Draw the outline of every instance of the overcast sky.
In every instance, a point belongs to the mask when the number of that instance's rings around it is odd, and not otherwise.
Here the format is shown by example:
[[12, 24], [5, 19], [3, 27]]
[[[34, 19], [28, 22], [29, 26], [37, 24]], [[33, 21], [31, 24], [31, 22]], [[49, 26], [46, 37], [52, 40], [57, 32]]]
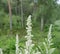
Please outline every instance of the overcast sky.
[[60, 0], [58, 0], [57, 3], [60, 4]]

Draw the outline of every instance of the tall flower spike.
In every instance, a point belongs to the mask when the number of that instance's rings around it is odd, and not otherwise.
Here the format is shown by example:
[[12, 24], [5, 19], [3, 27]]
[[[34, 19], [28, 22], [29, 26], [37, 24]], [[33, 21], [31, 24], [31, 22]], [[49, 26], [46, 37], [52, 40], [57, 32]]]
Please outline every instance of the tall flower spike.
[[45, 42], [43, 42], [46, 52], [46, 54], [52, 54], [54, 52], [55, 48], [51, 48], [51, 45], [53, 45], [52, 40], [51, 32], [52, 26], [52, 25], [51, 23], [49, 30], [47, 37], [45, 40], [47, 41]]
[[49, 50], [48, 54], [52, 54], [54, 52], [55, 48], [51, 48], [51, 45], [53, 45], [52, 40], [51, 29], [52, 31], [52, 25], [51, 23], [49, 30], [47, 38], [48, 40], [48, 52]]
[[19, 45], [17, 44], [19, 44], [18, 33], [16, 36], [16, 54], [19, 54]]
[[51, 23], [49, 30], [47, 38], [48, 38], [48, 42], [50, 43], [52, 37], [51, 36], [52, 25]]
[[27, 39], [26, 44], [25, 54], [30, 54], [31, 52], [31, 50], [34, 45], [33, 43], [32, 45], [32, 39], [31, 39], [33, 35], [31, 33], [32, 29], [31, 24], [32, 26], [31, 20], [31, 16], [30, 14], [27, 20], [27, 24], [25, 25], [27, 25], [26, 30], [27, 28], [27, 35], [24, 37]]
[[0, 49], [0, 54], [3, 54], [1, 47]]

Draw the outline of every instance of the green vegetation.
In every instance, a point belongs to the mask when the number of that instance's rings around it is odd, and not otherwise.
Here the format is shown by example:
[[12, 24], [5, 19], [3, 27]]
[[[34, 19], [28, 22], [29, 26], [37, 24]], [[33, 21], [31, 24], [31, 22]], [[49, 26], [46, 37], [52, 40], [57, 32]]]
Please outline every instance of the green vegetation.
[[[44, 40], [47, 36], [50, 24], [53, 24], [52, 32], [52, 36], [53, 40], [54, 43], [52, 47], [56, 48], [55, 52], [53, 53], [56, 54], [60, 54], [60, 4], [57, 4], [57, 0], [0, 0], [0, 48], [2, 48], [4, 53], [5, 54], [15, 54], [15, 40], [16, 42], [15, 37], [17, 33], [19, 36], [19, 47], [25, 48], [23, 47], [26, 40], [24, 37], [25, 37], [26, 33], [26, 28], [25, 30], [26, 24], [26, 20], [29, 15], [32, 15], [32, 34], [34, 35], [33, 39], [32, 37], [33, 43], [37, 44], [41, 44], [38, 42], [43, 42]], [[37, 46], [36, 44], [35, 48]]]

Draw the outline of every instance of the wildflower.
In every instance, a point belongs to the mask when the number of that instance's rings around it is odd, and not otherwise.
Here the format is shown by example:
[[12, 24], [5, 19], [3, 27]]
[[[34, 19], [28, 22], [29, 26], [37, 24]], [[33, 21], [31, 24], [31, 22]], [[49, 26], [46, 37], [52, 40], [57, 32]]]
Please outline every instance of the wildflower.
[[25, 25], [27, 25], [26, 30], [27, 28], [27, 35], [24, 37], [27, 39], [26, 44], [25, 54], [30, 54], [31, 52], [31, 50], [34, 45], [33, 43], [32, 45], [32, 39], [30, 39], [34, 36], [31, 34], [32, 29], [31, 24], [32, 26], [31, 20], [31, 16], [30, 14], [27, 20], [27, 24]]
[[0, 54], [3, 54], [1, 47], [0, 49]]
[[52, 25], [51, 23], [49, 30], [47, 37], [45, 40], [47, 41], [45, 42], [43, 42], [46, 52], [46, 54], [52, 54], [54, 52], [55, 48], [51, 48], [51, 45], [53, 45], [52, 40], [51, 32], [52, 26]]
[[18, 33], [16, 36], [16, 54], [19, 54], [19, 45], [17, 44], [19, 44]]

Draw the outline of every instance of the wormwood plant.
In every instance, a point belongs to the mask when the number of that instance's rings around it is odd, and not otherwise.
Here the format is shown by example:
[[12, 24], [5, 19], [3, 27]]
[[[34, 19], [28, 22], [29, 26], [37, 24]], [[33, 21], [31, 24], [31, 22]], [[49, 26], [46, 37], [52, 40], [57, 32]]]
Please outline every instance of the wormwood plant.
[[[33, 51], [34, 44], [32, 43], [32, 39], [33, 35], [31, 34], [32, 28], [31, 24], [32, 26], [31, 20], [31, 16], [30, 14], [27, 20], [27, 28], [26, 26], [27, 31], [27, 35], [24, 37], [27, 39], [26, 43], [25, 54], [34, 54], [39, 53], [40, 54], [40, 53], [37, 49], [36, 53], [34, 49]], [[37, 51], [38, 51], [38, 52], [37, 53]]]
[[[25, 45], [25, 49], [22, 50], [24, 51], [20, 50], [19, 49], [18, 41], [19, 43], [18, 39], [18, 35], [16, 35], [16, 54], [40, 54], [42, 53], [40, 52], [37, 50], [38, 51], [33, 50], [34, 43], [33, 45], [31, 37], [32, 39], [33, 35], [31, 33], [32, 29], [31, 24], [32, 26], [31, 20], [31, 16], [30, 14], [27, 20], [27, 24], [25, 25], [27, 25], [26, 30], [27, 28], [27, 35], [25, 36], [26, 40]], [[19, 53], [19, 52], [20, 52], [21, 53]]]
[[43, 42], [43, 44], [45, 48], [45, 54], [52, 54], [54, 52], [55, 48], [51, 48], [52, 44], [53, 46], [52, 40], [53, 40], [51, 35], [52, 25], [51, 23], [49, 30], [47, 37], [45, 40], [45, 42]]
[[51, 33], [52, 28], [52, 24], [51, 23], [49, 30], [47, 37], [46, 39], [45, 37], [45, 41], [41, 43], [43, 43], [44, 50], [42, 50], [42, 49], [39, 45], [40, 50], [41, 48], [41, 53], [44, 54], [52, 54], [54, 52], [55, 48], [50, 47], [53, 45], [52, 41], [53, 41]]
[[15, 44], [16, 48], [16, 54], [19, 54], [19, 44], [18, 33], [16, 36], [16, 46]]
[[3, 54], [1, 47], [0, 49], [0, 54]]
[[34, 36], [31, 34], [32, 29], [31, 24], [32, 26], [31, 19], [31, 15], [30, 15], [27, 20], [27, 28], [26, 26], [27, 31], [27, 35], [24, 37], [27, 39], [26, 43], [25, 54], [30, 54], [33, 46], [35, 45], [33, 44], [32, 43], [32, 39], [30, 39]]

